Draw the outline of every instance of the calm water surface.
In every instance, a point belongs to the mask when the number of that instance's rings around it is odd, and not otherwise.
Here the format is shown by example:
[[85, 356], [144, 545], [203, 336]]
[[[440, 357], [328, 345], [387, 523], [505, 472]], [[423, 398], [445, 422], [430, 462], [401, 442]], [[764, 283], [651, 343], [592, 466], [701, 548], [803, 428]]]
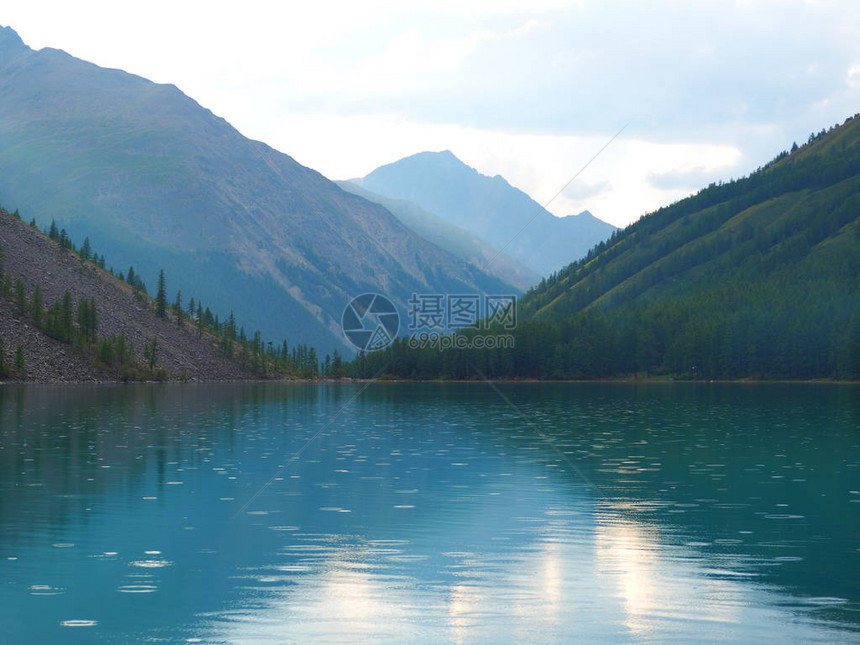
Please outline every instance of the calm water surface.
[[360, 385], [264, 385], [0, 387], [0, 643], [572, 642], [642, 643], [860, 642], [860, 388], [851, 386], [678, 384], [649, 386], [570, 384], [487, 385], [373, 384], [359, 394]]

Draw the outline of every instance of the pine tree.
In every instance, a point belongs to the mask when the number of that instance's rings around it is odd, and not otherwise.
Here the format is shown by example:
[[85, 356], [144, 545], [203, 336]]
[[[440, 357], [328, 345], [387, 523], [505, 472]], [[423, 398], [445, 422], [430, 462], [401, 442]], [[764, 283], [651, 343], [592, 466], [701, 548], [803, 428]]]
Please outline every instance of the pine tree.
[[154, 371], [157, 361], [158, 352], [157, 337], [153, 337], [151, 341], [147, 343], [144, 348], [144, 356], [147, 361], [148, 365], [150, 371]]
[[338, 379], [343, 377], [343, 362], [342, 358], [336, 348], [333, 352], [330, 374], [331, 378]]
[[156, 313], [159, 317], [164, 318], [166, 317], [167, 304], [166, 295], [166, 281], [163, 268], [159, 274], [156, 301]]
[[71, 294], [69, 291], [65, 291], [62, 302], [61, 309], [60, 328], [61, 338], [67, 342], [72, 340], [74, 328], [73, 327], [73, 303]]
[[18, 345], [16, 349], [15, 358], [15, 370], [19, 378], [23, 378], [25, 375], [25, 358], [22, 345]]
[[236, 323], [233, 311], [231, 310], [229, 318], [225, 335], [231, 340], [236, 340]]
[[36, 284], [31, 303], [31, 316], [34, 322], [37, 326], [41, 326], [44, 320], [44, 304], [42, 290], [40, 284]]
[[59, 239], [59, 234], [57, 226], [55, 220], [52, 220], [50, 226], [48, 234], [49, 238], [56, 241]]
[[174, 304], [174, 308], [176, 312], [177, 320], [177, 326], [181, 328], [184, 326], [184, 313], [182, 307], [182, 295], [181, 290], [177, 291], [176, 299]]
[[[79, 254], [82, 259], [86, 261], [90, 260], [92, 256], [92, 249], [90, 241], [88, 237], [86, 237], [79, 251]], [[97, 255], [96, 258], [97, 261]]]
[[7, 360], [5, 347], [5, 343], [2, 337], [0, 337], [0, 378], [4, 378], [9, 376], [9, 366]]
[[204, 315], [202, 305], [198, 300], [196, 315], [196, 320], [197, 334], [200, 338], [202, 335], [204, 323]]

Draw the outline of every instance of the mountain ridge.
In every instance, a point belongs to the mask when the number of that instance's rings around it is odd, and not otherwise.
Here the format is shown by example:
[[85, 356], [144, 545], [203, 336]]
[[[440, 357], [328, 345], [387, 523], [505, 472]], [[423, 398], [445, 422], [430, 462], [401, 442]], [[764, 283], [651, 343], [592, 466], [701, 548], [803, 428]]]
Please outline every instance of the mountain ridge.
[[461, 161], [449, 150], [438, 152], [423, 151], [379, 167], [360, 180], [362, 188], [390, 197], [412, 201], [449, 222], [477, 235], [492, 247], [502, 250], [537, 273], [546, 276], [582, 256], [596, 244], [609, 236], [615, 227], [600, 220], [587, 211], [583, 211], [584, 218], [555, 217], [523, 191], [513, 186], [501, 175], [490, 177]]

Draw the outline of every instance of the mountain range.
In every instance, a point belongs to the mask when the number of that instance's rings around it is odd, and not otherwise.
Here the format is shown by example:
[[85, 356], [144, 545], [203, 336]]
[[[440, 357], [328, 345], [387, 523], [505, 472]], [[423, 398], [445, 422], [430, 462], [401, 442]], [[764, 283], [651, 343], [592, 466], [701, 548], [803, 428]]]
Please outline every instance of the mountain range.
[[532, 289], [520, 299], [514, 348], [493, 351], [440, 352], [411, 351], [400, 343], [362, 363], [361, 370], [390, 362], [389, 373], [403, 377], [508, 378], [607, 378], [645, 375], [692, 379], [747, 378], [827, 378], [860, 379], [860, 114], [812, 135], [803, 146], [796, 145], [746, 177], [705, 187], [694, 195], [642, 217]]
[[586, 211], [568, 217], [555, 217], [525, 193], [510, 185], [502, 176], [489, 177], [466, 165], [448, 150], [440, 152], [422, 152], [378, 168], [363, 178], [352, 181], [365, 189], [392, 198], [411, 201], [451, 224], [474, 234], [498, 251], [502, 251], [532, 271], [542, 276], [547, 276], [585, 255], [593, 246], [609, 237], [617, 229]]
[[226, 316], [230, 307], [249, 330], [258, 329], [268, 338], [312, 344], [324, 351], [344, 344], [339, 318], [350, 298], [365, 292], [381, 292], [403, 304], [412, 293], [516, 292], [509, 284], [417, 235], [382, 206], [345, 191], [315, 171], [262, 143], [248, 138], [171, 85], [161, 85], [119, 70], [105, 69], [50, 48], [33, 51], [8, 26], [0, 30], [0, 204], [45, 227], [52, 219], [78, 240], [88, 237], [118, 271], [131, 263], [151, 284], [163, 268], [171, 290], [195, 295]]

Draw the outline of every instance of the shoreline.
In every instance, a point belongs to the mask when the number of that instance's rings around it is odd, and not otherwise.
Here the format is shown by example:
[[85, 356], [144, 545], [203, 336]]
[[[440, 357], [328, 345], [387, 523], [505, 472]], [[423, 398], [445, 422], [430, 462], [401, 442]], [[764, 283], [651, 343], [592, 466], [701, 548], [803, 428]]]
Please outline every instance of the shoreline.
[[401, 384], [436, 384], [481, 385], [489, 383], [498, 384], [621, 384], [627, 385], [730, 384], [746, 384], [750, 385], [773, 384], [839, 385], [860, 385], [860, 381], [835, 379], [759, 379], [746, 378], [736, 379], [677, 379], [655, 378], [575, 379], [527, 379], [523, 378], [482, 380], [478, 379], [374, 379], [345, 378], [336, 379], [328, 378], [304, 379], [300, 378], [280, 379], [240, 379], [137, 381], [111, 380], [71, 380], [57, 381], [11, 380], [0, 381], [0, 388], [7, 386], [70, 386], [91, 385], [95, 386], [112, 385], [194, 385], [227, 384], [277, 384], [281, 385], [302, 384], [347, 384], [358, 383]]

